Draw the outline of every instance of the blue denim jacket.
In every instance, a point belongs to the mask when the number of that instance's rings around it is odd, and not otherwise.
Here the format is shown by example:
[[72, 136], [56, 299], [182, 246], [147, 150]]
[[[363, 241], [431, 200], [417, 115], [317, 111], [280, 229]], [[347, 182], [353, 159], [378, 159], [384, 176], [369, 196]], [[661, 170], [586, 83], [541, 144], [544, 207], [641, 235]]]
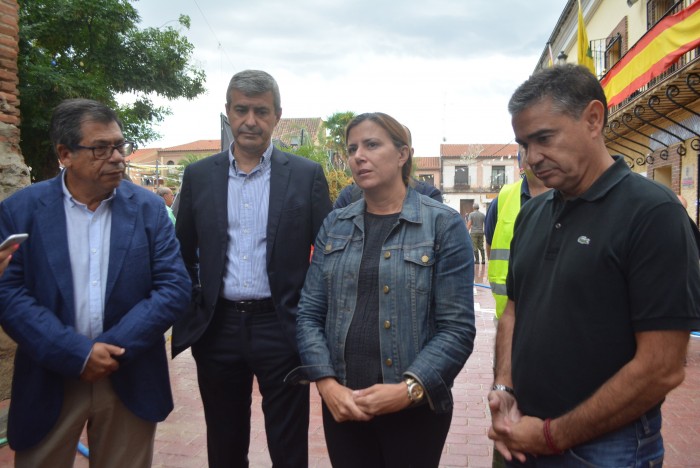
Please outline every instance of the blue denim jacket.
[[[379, 269], [379, 329], [383, 383], [399, 383], [406, 376], [412, 376], [423, 385], [430, 407], [437, 412], [448, 412], [452, 407], [451, 385], [472, 351], [475, 332], [473, 297], [473, 253], [468, 233], [460, 215], [448, 206], [421, 195], [409, 188], [397, 223], [383, 244]], [[302, 293], [297, 319], [297, 337], [302, 365], [288, 380], [306, 379], [314, 381], [331, 376], [346, 385], [345, 342], [356, 305], [359, 269], [363, 251], [365, 201], [361, 200], [344, 208], [333, 211], [325, 220], [317, 238], [313, 258]]]

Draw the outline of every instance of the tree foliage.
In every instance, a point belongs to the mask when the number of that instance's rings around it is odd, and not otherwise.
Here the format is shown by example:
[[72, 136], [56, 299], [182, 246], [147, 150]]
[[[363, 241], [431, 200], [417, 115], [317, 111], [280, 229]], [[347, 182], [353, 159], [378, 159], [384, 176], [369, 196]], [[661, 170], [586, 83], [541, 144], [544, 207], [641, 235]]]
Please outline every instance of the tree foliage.
[[324, 124], [326, 129], [327, 136], [326, 140], [328, 149], [330, 150], [343, 161], [346, 157], [345, 136], [345, 129], [348, 123], [355, 117], [355, 113], [351, 111], [347, 111], [345, 112], [337, 112], [328, 117]]
[[[20, 2], [20, 49], [18, 62], [21, 117], [21, 148], [27, 163], [32, 169], [32, 180], [46, 179], [57, 172], [58, 164], [48, 138], [48, 126], [53, 108], [64, 99], [82, 97], [101, 101], [115, 109], [124, 123], [124, 133], [129, 138], [143, 144], [158, 137], [151, 125], [162, 121], [170, 112], [168, 108], [154, 105], [152, 98], [158, 96], [173, 99], [183, 97], [191, 99], [204, 92], [205, 73], [189, 64], [194, 47], [178, 30], [172, 27], [139, 29], [140, 16], [128, 0], [25, 0]], [[189, 28], [189, 17], [182, 15], [178, 21], [180, 27]], [[119, 105], [116, 99], [128, 94], [132, 103]]]
[[302, 145], [291, 148], [281, 148], [284, 150], [315, 161], [322, 165], [329, 187], [330, 197], [334, 201], [344, 187], [352, 182], [346, 163], [345, 136], [345, 128], [355, 115], [352, 111], [334, 113], [324, 121], [324, 130], [317, 141], [306, 139]]

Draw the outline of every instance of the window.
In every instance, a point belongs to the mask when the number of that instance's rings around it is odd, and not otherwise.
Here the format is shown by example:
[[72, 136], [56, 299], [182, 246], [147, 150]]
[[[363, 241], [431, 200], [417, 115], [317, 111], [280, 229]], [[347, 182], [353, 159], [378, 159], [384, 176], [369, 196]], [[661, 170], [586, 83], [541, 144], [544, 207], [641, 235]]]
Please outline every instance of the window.
[[618, 33], [607, 40], [605, 52], [605, 69], [608, 70], [619, 61], [622, 55], [622, 37], [620, 33]]
[[506, 182], [506, 177], [505, 166], [492, 166], [491, 179], [491, 185], [492, 189], [500, 189]]
[[469, 175], [468, 166], [455, 166], [455, 174], [454, 183], [455, 187], [460, 186], [465, 187], [469, 187]]
[[419, 180], [424, 182], [432, 186], [434, 186], [434, 176], [431, 174], [419, 174], [418, 177]]
[[647, 4], [647, 30], [651, 29], [655, 24], [659, 21], [675, 6], [676, 2], [675, 0], [649, 0]]

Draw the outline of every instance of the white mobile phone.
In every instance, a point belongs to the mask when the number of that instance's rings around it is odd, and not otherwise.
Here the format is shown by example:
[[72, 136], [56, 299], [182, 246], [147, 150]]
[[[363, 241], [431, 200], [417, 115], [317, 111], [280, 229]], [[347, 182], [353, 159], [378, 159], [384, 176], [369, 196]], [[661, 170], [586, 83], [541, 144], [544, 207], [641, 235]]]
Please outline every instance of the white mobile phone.
[[13, 234], [7, 237], [0, 245], [0, 250], [6, 249], [15, 244], [19, 245], [28, 238], [28, 233], [20, 233], [18, 234]]

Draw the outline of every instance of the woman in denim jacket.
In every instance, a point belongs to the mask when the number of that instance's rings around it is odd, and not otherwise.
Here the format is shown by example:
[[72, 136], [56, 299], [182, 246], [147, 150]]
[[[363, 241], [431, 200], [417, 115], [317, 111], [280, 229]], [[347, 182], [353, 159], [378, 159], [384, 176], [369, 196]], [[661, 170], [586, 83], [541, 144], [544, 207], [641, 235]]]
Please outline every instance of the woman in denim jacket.
[[473, 302], [473, 253], [465, 226], [458, 212], [415, 191], [407, 185], [411, 173], [412, 149], [405, 127], [386, 114], [374, 113], [355, 116], [346, 129], [349, 164], [356, 184], [363, 190], [365, 198], [329, 214], [316, 240], [315, 251], [302, 293], [297, 320], [297, 337], [302, 363], [295, 378], [314, 381], [323, 399], [324, 431], [331, 461], [334, 467], [437, 467], [452, 418], [452, 383], [472, 352], [475, 333]]

